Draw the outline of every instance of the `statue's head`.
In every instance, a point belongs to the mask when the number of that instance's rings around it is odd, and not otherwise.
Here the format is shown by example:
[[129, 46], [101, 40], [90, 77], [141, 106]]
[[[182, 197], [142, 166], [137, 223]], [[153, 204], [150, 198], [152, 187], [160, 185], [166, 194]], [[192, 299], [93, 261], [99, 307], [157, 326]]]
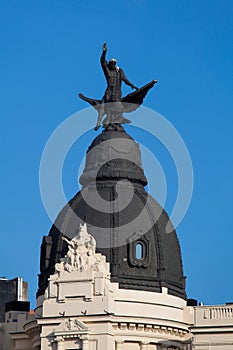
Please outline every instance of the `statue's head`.
[[87, 226], [85, 222], [84, 222], [83, 226], [81, 223], [79, 229], [79, 234], [78, 232], [79, 237], [83, 237], [88, 235], [89, 236], [88, 232], [87, 231]]
[[109, 61], [108, 65], [110, 69], [115, 69], [116, 65], [117, 62], [115, 58], [111, 58]]

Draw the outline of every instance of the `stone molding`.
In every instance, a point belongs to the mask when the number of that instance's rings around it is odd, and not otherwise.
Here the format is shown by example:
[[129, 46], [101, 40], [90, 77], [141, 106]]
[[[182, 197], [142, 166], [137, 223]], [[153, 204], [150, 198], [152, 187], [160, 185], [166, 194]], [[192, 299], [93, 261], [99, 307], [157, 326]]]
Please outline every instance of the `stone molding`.
[[30, 338], [32, 345], [32, 349], [38, 349], [38, 346], [40, 346], [40, 339], [41, 327], [38, 323], [37, 320], [33, 320], [33, 321], [26, 323], [23, 328], [24, 328], [26, 335]]
[[175, 336], [183, 339], [186, 335], [190, 335], [189, 331], [183, 329], [167, 326], [158, 325], [145, 323], [117, 322], [112, 324], [113, 329], [118, 332], [122, 332], [127, 331], [138, 332], [151, 332], [154, 334], [156, 333], [161, 335], [162, 334], [166, 335]]

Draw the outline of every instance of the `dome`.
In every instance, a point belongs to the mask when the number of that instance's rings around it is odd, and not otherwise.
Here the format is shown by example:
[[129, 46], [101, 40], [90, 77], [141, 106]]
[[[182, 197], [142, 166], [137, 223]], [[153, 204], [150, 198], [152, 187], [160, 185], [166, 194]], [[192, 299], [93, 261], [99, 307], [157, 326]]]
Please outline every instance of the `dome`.
[[101, 134], [96, 137], [88, 149], [86, 156], [86, 162], [83, 174], [80, 178], [80, 184], [84, 186], [91, 182], [95, 182], [111, 180], [118, 180], [127, 179], [131, 181], [140, 183], [144, 185], [148, 184], [142, 167], [141, 156], [138, 144], [133, 140], [131, 136], [126, 133], [123, 128], [120, 130], [104, 130]]
[[155, 199], [150, 196], [144, 188], [147, 182], [142, 166], [141, 157], [139, 146], [123, 128], [117, 130], [113, 129], [105, 129], [101, 134], [97, 136], [88, 149], [86, 157], [86, 164], [80, 182], [83, 187], [67, 204], [61, 211], [57, 218], [48, 235], [42, 239], [38, 296], [43, 294], [48, 284], [48, 277], [54, 273], [55, 264], [67, 253], [67, 243], [61, 238], [64, 236], [71, 239], [76, 235], [81, 223], [87, 223], [88, 232], [95, 238], [97, 244], [97, 251], [105, 255], [107, 260], [110, 264], [111, 282], [118, 282], [120, 288], [152, 291], [160, 293], [163, 287], [168, 288], [168, 294], [186, 299], [185, 286], [185, 279], [183, 275], [182, 261], [179, 243], [175, 230], [166, 234], [166, 225], [171, 225], [168, 215]]

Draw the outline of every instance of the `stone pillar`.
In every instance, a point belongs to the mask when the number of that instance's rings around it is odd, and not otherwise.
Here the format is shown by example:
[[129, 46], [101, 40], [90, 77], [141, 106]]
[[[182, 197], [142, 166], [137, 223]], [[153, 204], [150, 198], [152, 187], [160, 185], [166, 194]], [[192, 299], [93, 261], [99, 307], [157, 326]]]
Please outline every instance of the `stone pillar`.
[[89, 342], [88, 338], [83, 338], [82, 341], [82, 350], [89, 350]]
[[141, 342], [141, 345], [140, 350], [148, 350], [148, 344], [150, 343], [146, 342]]
[[64, 340], [63, 338], [60, 338], [56, 339], [57, 346], [57, 350], [64, 350], [63, 344]]
[[115, 349], [118, 350], [123, 350], [124, 342], [125, 341], [116, 341], [115, 345], [116, 343], [116, 345]]

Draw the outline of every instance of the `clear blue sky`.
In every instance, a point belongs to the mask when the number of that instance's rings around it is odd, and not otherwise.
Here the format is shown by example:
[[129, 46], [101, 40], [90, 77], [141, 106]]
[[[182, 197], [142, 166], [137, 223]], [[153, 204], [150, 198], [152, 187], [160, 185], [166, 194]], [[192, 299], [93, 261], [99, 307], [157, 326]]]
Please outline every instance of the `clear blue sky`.
[[[207, 304], [233, 301], [232, 253], [233, 239], [232, 219], [233, 205], [233, 167], [232, 163], [233, 125], [233, 4], [231, 0], [153, 0], [113, 1], [43, 0], [1, 0], [0, 5], [0, 33], [1, 61], [0, 65], [1, 103], [1, 216], [0, 275], [10, 278], [20, 275], [29, 282], [29, 296], [33, 307], [39, 269], [39, 255], [42, 236], [48, 234], [51, 224], [41, 202], [38, 179], [40, 159], [44, 147], [50, 135], [59, 124], [73, 113], [86, 107], [83, 101], [77, 99], [77, 92], [83, 91], [86, 95], [101, 98], [106, 84], [98, 61], [102, 45], [106, 40], [109, 47], [109, 55], [118, 58], [118, 63], [126, 72], [129, 79], [140, 86], [154, 79], [160, 81], [146, 99], [145, 105], [158, 111], [172, 123], [182, 136], [189, 150], [193, 162], [195, 182], [193, 197], [188, 213], [177, 229], [182, 249], [184, 269], [187, 280], [187, 295]], [[69, 199], [77, 192], [77, 168], [91, 140], [97, 134], [93, 131], [69, 156], [64, 168], [64, 188]], [[165, 207], [170, 215], [177, 190], [177, 182], [172, 168], [163, 157], [163, 151], [158, 151], [168, 179], [168, 200]], [[133, 128], [127, 130], [133, 134]]]

